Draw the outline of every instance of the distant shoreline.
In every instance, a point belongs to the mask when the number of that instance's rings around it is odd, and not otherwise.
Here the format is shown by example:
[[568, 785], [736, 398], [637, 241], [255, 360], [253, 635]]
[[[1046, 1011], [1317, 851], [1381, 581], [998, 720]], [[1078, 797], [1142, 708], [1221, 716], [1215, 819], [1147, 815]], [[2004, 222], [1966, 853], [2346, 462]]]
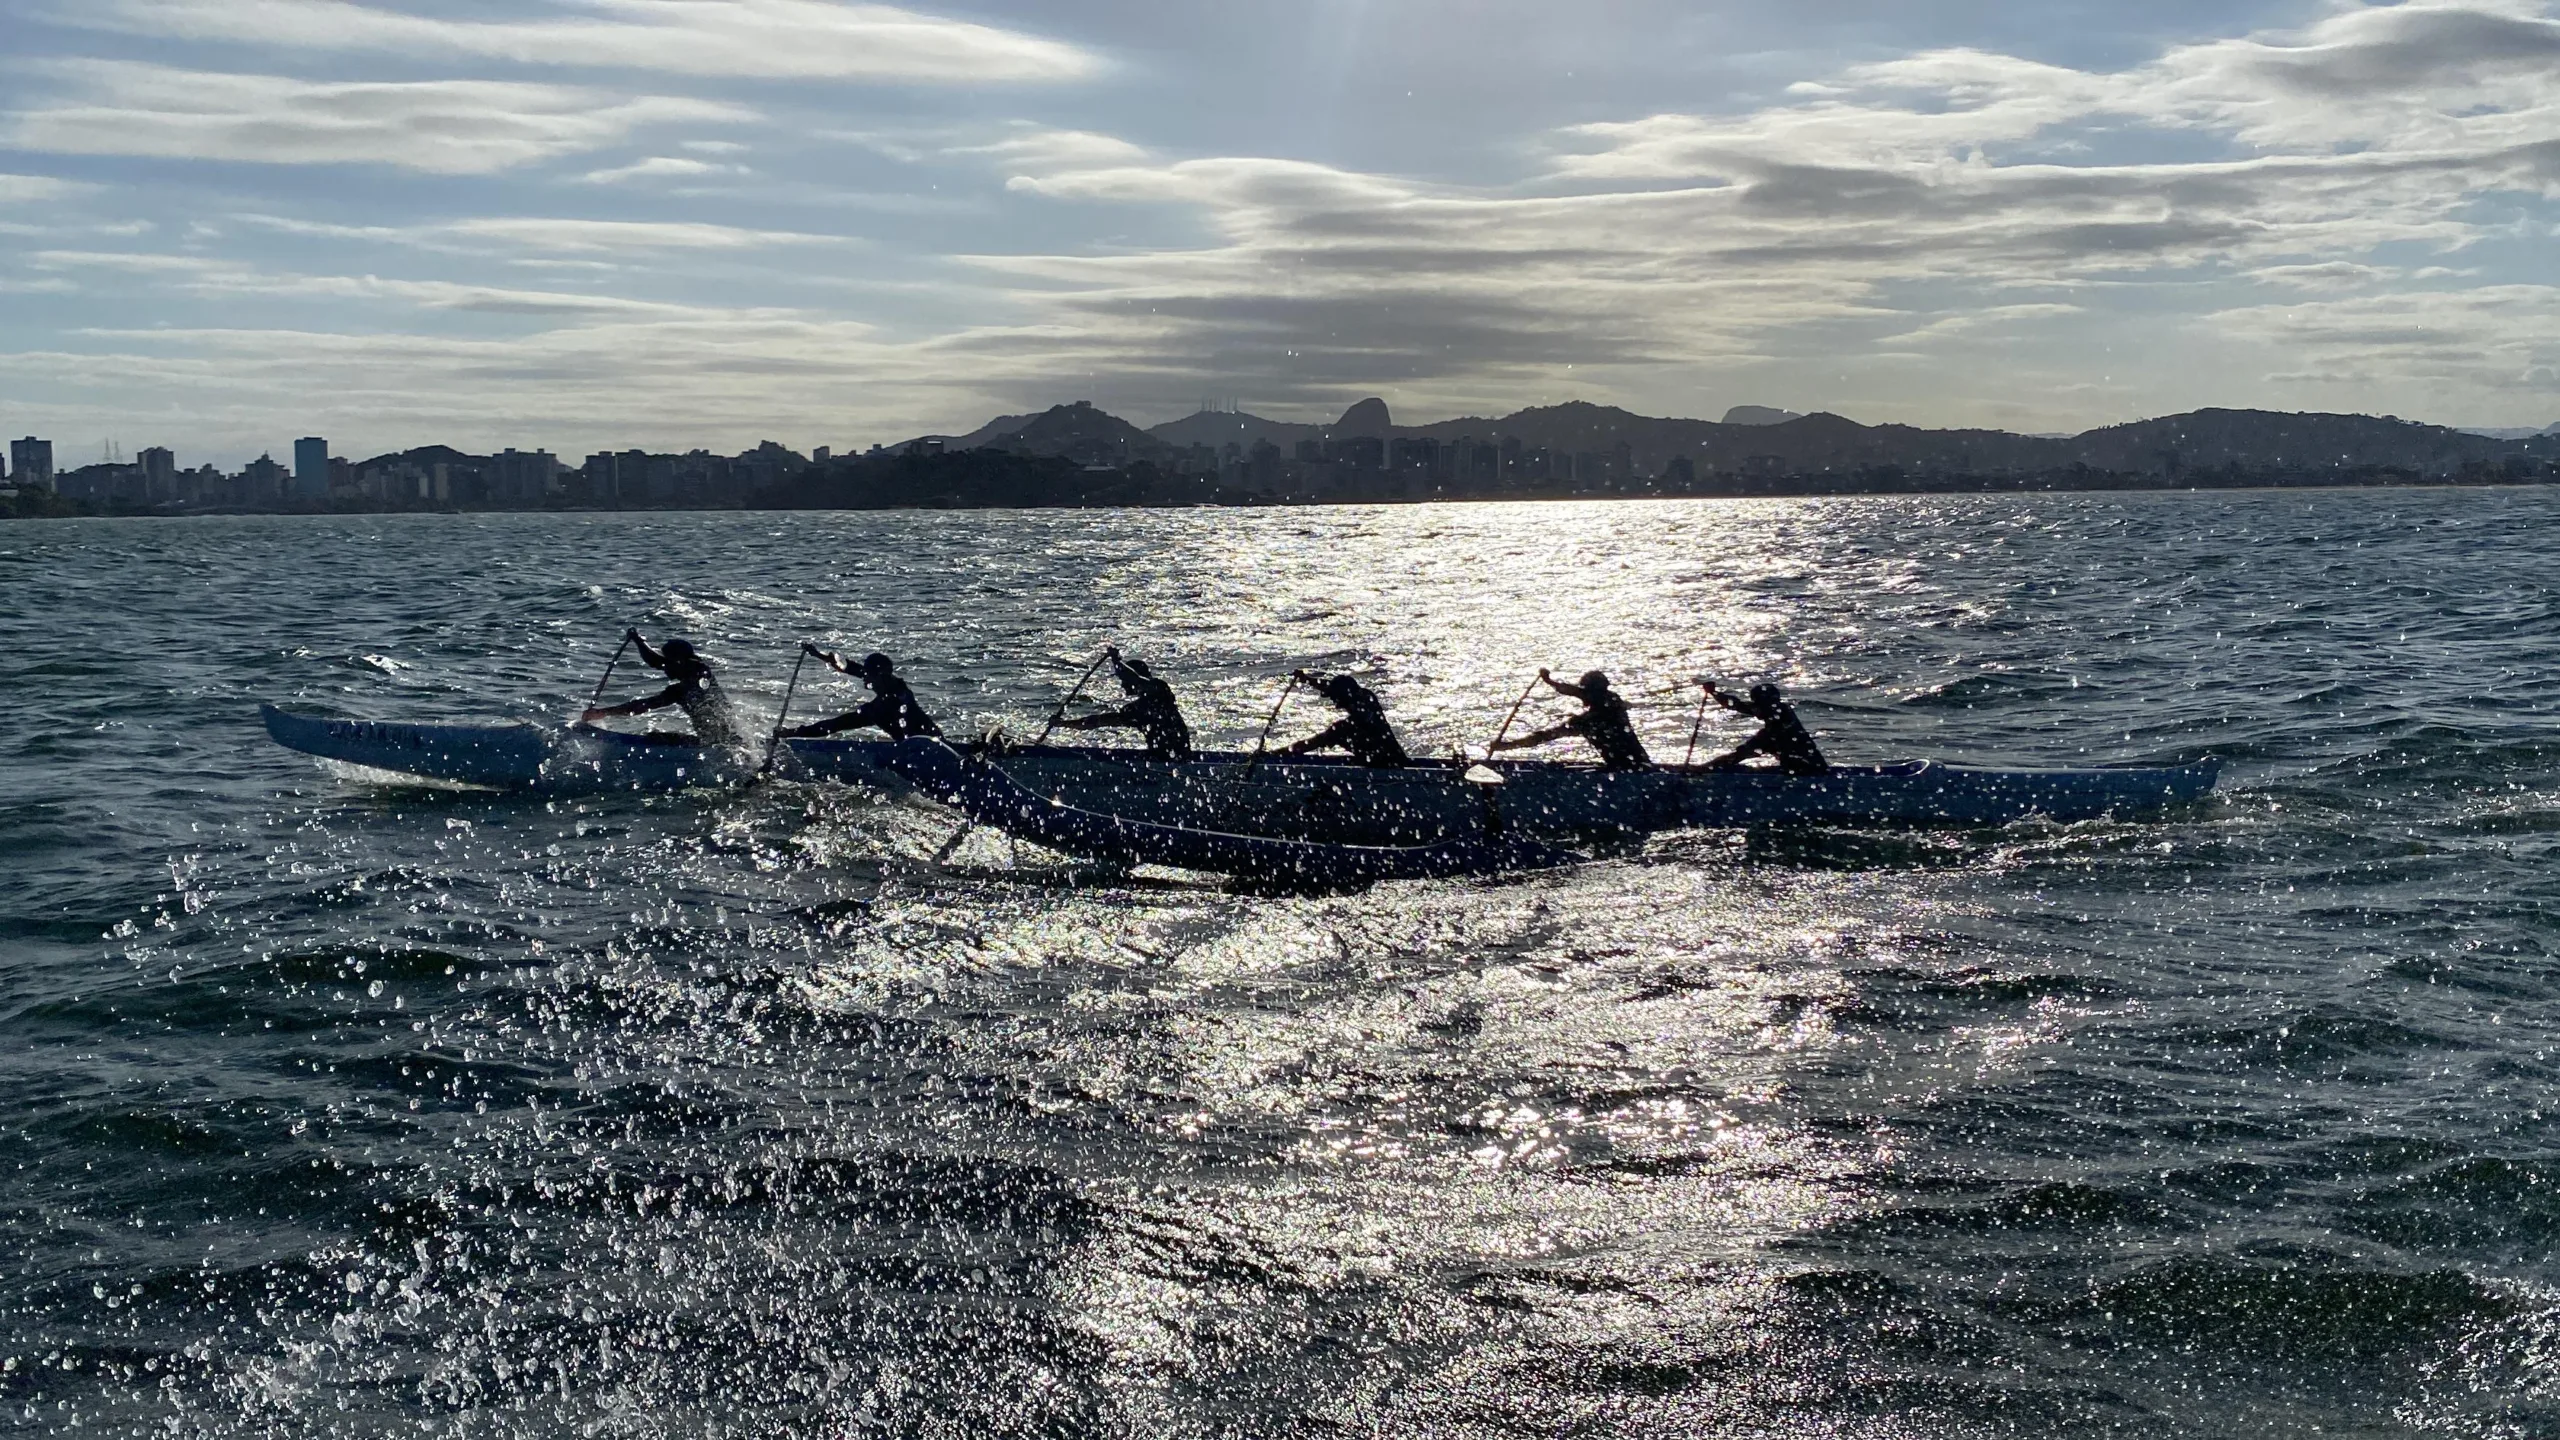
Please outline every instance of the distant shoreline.
[[106, 506], [46, 494], [35, 507], [26, 503], [30, 491], [0, 504], [0, 519], [170, 519], [281, 516], [723, 514], [855, 513], [1074, 510], [1261, 510], [1400, 507], [1427, 504], [1527, 504], [1625, 501], [1896, 498], [1928, 496], [2250, 492], [2267, 491], [2545, 488], [2560, 483], [2560, 476], [2314, 475], [2212, 479], [2139, 475], [1983, 478], [1971, 484], [1952, 477], [1916, 478], [1908, 484], [1879, 484], [1871, 477], [1788, 477], [1672, 488], [1579, 491], [1547, 490], [1453, 491], [1404, 496], [1308, 497], [1229, 496], [1189, 498], [974, 502], [956, 497], [869, 504], [781, 503], [706, 505], [409, 506], [342, 502], [325, 506], [225, 507], [209, 508]]

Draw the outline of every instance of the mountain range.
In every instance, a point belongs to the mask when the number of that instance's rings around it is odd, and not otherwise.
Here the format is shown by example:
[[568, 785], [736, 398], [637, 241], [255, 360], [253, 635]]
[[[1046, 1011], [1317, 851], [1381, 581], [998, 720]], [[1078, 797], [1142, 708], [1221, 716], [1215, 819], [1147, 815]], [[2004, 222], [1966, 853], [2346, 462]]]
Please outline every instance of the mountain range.
[[934, 437], [947, 449], [982, 448], [1103, 465], [1174, 461], [1193, 447], [1246, 452], [1267, 441], [1288, 456], [1301, 441], [1328, 442], [1355, 437], [1519, 445], [1556, 454], [1614, 454], [1621, 445], [1635, 473], [1660, 474], [1684, 456], [1698, 472], [1805, 474], [1895, 470], [1911, 474], [2011, 475], [2066, 471], [2153, 475], [2212, 469], [2318, 472], [2371, 466], [2437, 474], [2517, 456], [2560, 457], [2560, 424], [2528, 438], [2508, 438], [2385, 417], [2214, 408], [2106, 427], [2070, 436], [1861, 424], [1828, 412], [1802, 415], [1766, 407], [1736, 406], [1723, 421], [1653, 417], [1580, 401], [1526, 409], [1502, 417], [1465, 417], [1417, 425], [1396, 425], [1382, 399], [1358, 401], [1332, 424], [1277, 421], [1238, 411], [1208, 411], [1144, 429], [1079, 400], [1035, 415], [1004, 416], [966, 436]]

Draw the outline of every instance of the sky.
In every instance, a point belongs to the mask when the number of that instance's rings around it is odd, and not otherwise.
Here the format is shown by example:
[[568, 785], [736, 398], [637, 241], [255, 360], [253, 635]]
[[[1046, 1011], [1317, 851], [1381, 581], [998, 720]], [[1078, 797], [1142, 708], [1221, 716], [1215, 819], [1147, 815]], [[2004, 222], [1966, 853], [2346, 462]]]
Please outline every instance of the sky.
[[1323, 419], [1372, 394], [1410, 423], [1577, 399], [1711, 419], [1737, 403], [1832, 411], [1862, 421], [2064, 432], [2211, 405], [2366, 412], [2480, 427], [2560, 420], [2560, 1], [1802, 0], [1014, 0], [925, 8], [815, 0], [0, 0], [0, 431], [53, 438], [62, 465], [154, 444], [229, 466], [316, 433], [352, 457], [435, 441], [469, 450], [871, 445], [1081, 398], [1148, 424], [1218, 402], [1280, 419]]

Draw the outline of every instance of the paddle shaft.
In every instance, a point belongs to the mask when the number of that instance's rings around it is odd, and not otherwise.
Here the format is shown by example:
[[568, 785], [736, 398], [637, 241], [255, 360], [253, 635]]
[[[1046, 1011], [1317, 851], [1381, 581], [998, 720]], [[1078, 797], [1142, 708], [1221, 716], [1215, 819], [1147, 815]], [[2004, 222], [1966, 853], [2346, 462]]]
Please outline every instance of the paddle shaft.
[[1063, 720], [1067, 711], [1110, 655], [1107, 649], [1085, 671], [1067, 697], [1056, 706], [1048, 722], [1032, 743], [1035, 747], [1044, 743]]
[[1542, 677], [1533, 677], [1508, 712], [1492, 743], [1486, 748], [1489, 757], [1495, 749], [1507, 735], [1519, 712], [1535, 689]]
[[1686, 754], [1683, 763], [1684, 767], [1694, 763], [1695, 754], [1710, 701], [1715, 692], [1712, 685], [1701, 681], [1701, 693]]
[[805, 642], [797, 658], [786, 689], [786, 693], [769, 739], [766, 753], [758, 772], [759, 778], [771, 769], [796, 691], [796, 686], [806, 660], [809, 656], [809, 647]]
[[1253, 753], [1243, 768], [1239, 778], [1249, 777], [1265, 754], [1268, 740], [1299, 681], [1299, 676], [1293, 673], [1278, 700], [1275, 704], [1258, 739]]
[[631, 644], [631, 637], [628, 631], [615, 651], [597, 685], [587, 708], [591, 710], [599, 707], [611, 678], [620, 660]]

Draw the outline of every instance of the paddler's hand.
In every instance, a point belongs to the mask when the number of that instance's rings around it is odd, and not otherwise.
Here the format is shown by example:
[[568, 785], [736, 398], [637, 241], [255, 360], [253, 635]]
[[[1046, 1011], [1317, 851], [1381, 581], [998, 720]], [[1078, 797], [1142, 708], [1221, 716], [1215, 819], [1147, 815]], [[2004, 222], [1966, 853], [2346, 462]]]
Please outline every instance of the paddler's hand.
[[635, 628], [627, 628], [624, 638], [626, 643], [645, 643], [642, 634]]
[[580, 723], [592, 725], [605, 718], [609, 718], [607, 711], [599, 708], [591, 708], [584, 711], [580, 717]]

